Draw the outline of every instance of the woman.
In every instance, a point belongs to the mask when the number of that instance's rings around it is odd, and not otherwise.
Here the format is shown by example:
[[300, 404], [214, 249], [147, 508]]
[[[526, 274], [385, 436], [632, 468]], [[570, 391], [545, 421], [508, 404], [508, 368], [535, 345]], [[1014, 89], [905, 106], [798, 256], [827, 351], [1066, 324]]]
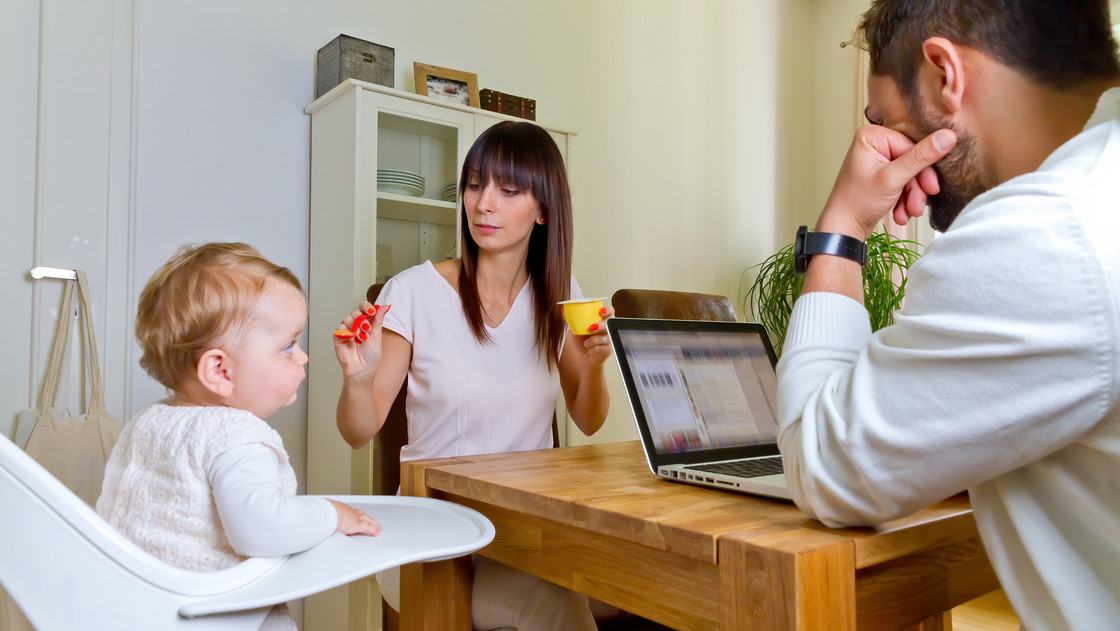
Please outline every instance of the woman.
[[[546, 448], [552, 445], [552, 427], [556, 398], [562, 389], [572, 421], [588, 436], [601, 428], [610, 403], [602, 366], [611, 350], [601, 323], [593, 335], [577, 337], [565, 327], [557, 302], [582, 295], [571, 274], [572, 227], [570, 193], [561, 154], [546, 131], [532, 123], [501, 122], [482, 133], [467, 154], [460, 179], [462, 258], [433, 264], [426, 261], [391, 278], [380, 295], [367, 342], [336, 340], [335, 350], [345, 375], [336, 418], [341, 435], [356, 449], [366, 444], [380, 429], [407, 375], [409, 381], [406, 410], [409, 421], [409, 443], [401, 450], [401, 460]], [[475, 629], [596, 629], [585, 597], [476, 555], [472, 616]], [[387, 600], [398, 609], [399, 598], [389, 577], [378, 577]], [[349, 330], [355, 318], [374, 305], [364, 303], [341, 322], [340, 329]], [[603, 318], [614, 313], [604, 307]]]

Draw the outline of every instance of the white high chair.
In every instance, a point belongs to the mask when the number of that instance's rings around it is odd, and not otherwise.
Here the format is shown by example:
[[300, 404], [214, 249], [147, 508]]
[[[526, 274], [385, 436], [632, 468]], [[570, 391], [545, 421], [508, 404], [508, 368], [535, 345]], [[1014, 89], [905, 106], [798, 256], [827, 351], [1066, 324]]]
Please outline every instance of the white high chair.
[[385, 528], [378, 537], [334, 535], [307, 551], [284, 557], [249, 559], [227, 570], [205, 573], [182, 570], [156, 560], [119, 534], [59, 481], [5, 437], [0, 437], [0, 582], [39, 631], [110, 628], [211, 630], [257, 630], [271, 606], [303, 597], [403, 564], [447, 559], [468, 554], [488, 544], [496, 534], [490, 520], [470, 508], [431, 498], [384, 496], [328, 496], [359, 508], [374, 517]]

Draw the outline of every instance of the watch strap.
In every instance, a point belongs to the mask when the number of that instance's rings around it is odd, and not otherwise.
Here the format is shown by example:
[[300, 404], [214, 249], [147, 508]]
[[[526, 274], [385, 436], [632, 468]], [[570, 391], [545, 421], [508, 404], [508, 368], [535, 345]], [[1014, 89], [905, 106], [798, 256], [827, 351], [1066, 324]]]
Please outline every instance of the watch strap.
[[795, 243], [795, 270], [797, 274], [804, 274], [807, 269], [809, 259], [815, 254], [825, 254], [842, 257], [859, 263], [861, 267], [865, 267], [867, 262], [867, 247], [865, 242], [845, 234], [824, 232], [809, 232], [807, 226], [801, 226], [798, 231]]

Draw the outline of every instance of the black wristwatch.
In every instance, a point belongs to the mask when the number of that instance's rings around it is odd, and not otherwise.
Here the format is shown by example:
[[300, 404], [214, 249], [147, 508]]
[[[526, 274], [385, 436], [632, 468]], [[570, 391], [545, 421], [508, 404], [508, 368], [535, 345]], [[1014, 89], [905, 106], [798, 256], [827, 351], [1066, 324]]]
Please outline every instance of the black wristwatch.
[[866, 243], [850, 236], [838, 233], [810, 232], [807, 226], [799, 226], [794, 245], [795, 272], [799, 275], [805, 274], [810, 258], [816, 254], [826, 254], [846, 258], [859, 263], [861, 267], [865, 267], [867, 262], [867, 248]]

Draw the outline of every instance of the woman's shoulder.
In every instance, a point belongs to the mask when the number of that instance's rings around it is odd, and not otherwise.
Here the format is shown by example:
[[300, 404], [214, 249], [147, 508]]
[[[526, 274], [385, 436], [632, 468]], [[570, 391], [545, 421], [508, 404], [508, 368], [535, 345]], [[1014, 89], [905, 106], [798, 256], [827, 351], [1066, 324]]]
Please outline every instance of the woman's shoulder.
[[448, 266], [440, 263], [439, 268], [428, 261], [402, 271], [390, 278], [377, 298], [378, 304], [396, 307], [386, 314], [385, 326], [411, 342], [414, 327], [418, 318], [433, 318], [432, 308], [441, 311], [438, 307], [451, 302], [457, 304], [457, 290], [444, 275], [448, 272]]
[[456, 287], [458, 280], [458, 260], [433, 263], [429, 260], [406, 269], [396, 274], [386, 281], [385, 288], [395, 287], [399, 290], [407, 290], [413, 288], [429, 288], [433, 286], [447, 286]]
[[451, 288], [457, 291], [458, 287], [461, 267], [460, 259], [452, 259], [430, 264], [433, 268]]

